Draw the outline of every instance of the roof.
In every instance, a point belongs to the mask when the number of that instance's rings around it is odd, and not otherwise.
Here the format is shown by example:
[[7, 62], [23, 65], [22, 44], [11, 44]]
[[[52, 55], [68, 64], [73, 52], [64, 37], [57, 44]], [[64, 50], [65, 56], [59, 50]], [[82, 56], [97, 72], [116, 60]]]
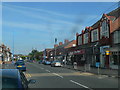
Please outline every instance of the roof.
[[71, 40], [73, 41], [70, 41], [57, 47], [57, 49], [66, 47], [67, 46], [75, 40]]
[[120, 15], [120, 7], [118, 7], [118, 8], [112, 11], [107, 14], [109, 16], [115, 16], [117, 19]]
[[[114, 19], [114, 17], [117, 18], [120, 16], [120, 7], [118, 7], [118, 8], [112, 11], [105, 15], [110, 16], [110, 19]], [[97, 28], [99, 24], [100, 20], [99, 20], [94, 24], [92, 26], [93, 28]]]
[[97, 28], [100, 22], [100, 20], [98, 20], [94, 25], [93, 23], [92, 28]]

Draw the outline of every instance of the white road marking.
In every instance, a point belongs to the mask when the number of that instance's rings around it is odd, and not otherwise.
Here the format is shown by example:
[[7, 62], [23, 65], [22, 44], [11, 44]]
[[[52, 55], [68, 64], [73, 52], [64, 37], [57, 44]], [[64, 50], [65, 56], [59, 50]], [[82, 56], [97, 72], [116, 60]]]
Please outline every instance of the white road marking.
[[78, 85], [88, 89], [93, 90], [88, 87], [79, 83], [72, 80], [69, 81], [71, 82]]
[[51, 73], [58, 76], [62, 78], [64, 77], [56, 73]]
[[40, 68], [43, 69], [45, 68]]
[[45, 71], [49, 72], [51, 71], [47, 70]]

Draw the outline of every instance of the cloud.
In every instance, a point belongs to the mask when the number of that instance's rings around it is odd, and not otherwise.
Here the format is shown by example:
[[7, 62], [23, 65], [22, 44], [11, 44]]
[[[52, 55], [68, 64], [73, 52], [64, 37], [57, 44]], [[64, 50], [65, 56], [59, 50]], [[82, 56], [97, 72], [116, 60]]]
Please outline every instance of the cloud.
[[19, 22], [15, 21], [17, 22], [11, 21], [3, 21], [2, 23], [3, 27], [6, 26], [11, 27], [22, 28], [28, 30], [35, 30], [45, 32], [51, 33], [52, 32], [59, 31], [57, 32], [61, 31], [68, 30], [72, 27], [66, 26], [64, 29], [64, 26], [56, 24], [54, 25], [53, 23], [52, 26], [48, 26], [44, 24], [38, 23], [37, 24], [24, 22]]
[[[58, 13], [51, 11], [49, 11], [41, 9], [37, 9], [33, 8], [35, 9], [32, 8], [15, 6], [13, 4], [13, 7], [9, 7], [11, 6], [5, 4], [4, 6], [5, 8], [19, 13], [24, 15], [25, 16], [30, 17], [32, 19], [40, 19], [36, 21], [38, 21], [42, 22], [42, 23], [38, 24], [40, 25], [32, 24], [32, 27], [33, 25], [32, 29], [39, 29], [37, 28], [38, 26], [42, 29], [49, 29], [56, 30], [54, 29], [59, 30], [61, 29], [61, 31], [63, 27], [66, 26], [66, 28], [64, 28], [65, 30], [69, 28], [75, 28], [79, 26], [82, 27], [83, 25], [82, 26], [83, 22], [84, 22], [90, 18], [93, 18], [97, 16], [95, 15], [80, 15], [74, 18], [76, 20], [71, 21], [63, 20], [59, 20], [60, 17], [56, 19], [56, 18], [53, 17], [57, 16], [66, 17], [70, 18], [71, 17], [67, 17], [70, 15], [66, 15]], [[28, 27], [27, 27], [29, 25], [25, 23], [24, 26], [23, 25], [21, 27], [26, 28], [30, 28]], [[39, 12], [35, 13], [30, 10], [40, 11], [42, 11], [38, 13]], [[43, 15], [39, 14], [40, 13], [44, 12], [48, 13]], [[50, 18], [50, 14], [53, 14], [52, 18], [51, 16]], [[48, 23], [45, 25], [44, 25], [42, 24], [44, 23]], [[16, 27], [18, 26], [20, 25], [16, 25]], [[86, 18], [86, 19], [84, 18], [85, 16]], [[45, 26], [48, 25], [48, 27]], [[31, 27], [30, 23], [29, 24]], [[41, 21], [43, 20], [43, 22]], [[13, 26], [15, 26], [14, 24]], [[25, 25], [27, 25], [26, 27]], [[46, 16], [47, 15], [49, 16]]]
[[[56, 20], [55, 17], [56, 15], [57, 17], [60, 16], [59, 18], [66, 18], [64, 19], [68, 18], [71, 19], [75, 19], [75, 16], [66, 15], [58, 13], [51, 11], [41, 9], [37, 9], [33, 8], [23, 7], [15, 6], [11, 7], [8, 5], [3, 5], [3, 7], [5, 7], [7, 9], [17, 12], [21, 14], [23, 14], [32, 18], [41, 19], [41, 20], [50, 21], [56, 23], [65, 24], [74, 25], [74, 22], [72, 22], [65, 20], [60, 20], [57, 18]], [[44, 15], [38, 14], [39, 11], [39, 13], [42, 12], [40, 13], [44, 12]], [[36, 11], [37, 11], [37, 13], [33, 13]], [[51, 18], [50, 16], [51, 14]], [[31, 11], [32, 10], [34, 11]], [[47, 15], [49, 16], [46, 16]]]
[[[27, 29], [34, 30], [45, 31], [47, 30], [45, 30], [46, 28], [46, 27], [40, 24], [27, 23], [23, 22], [15, 22], [7, 21], [3, 21], [2, 25], [3, 23], [3, 27], [4, 26], [14, 27]], [[49, 32], [48, 29], [47, 32]]]

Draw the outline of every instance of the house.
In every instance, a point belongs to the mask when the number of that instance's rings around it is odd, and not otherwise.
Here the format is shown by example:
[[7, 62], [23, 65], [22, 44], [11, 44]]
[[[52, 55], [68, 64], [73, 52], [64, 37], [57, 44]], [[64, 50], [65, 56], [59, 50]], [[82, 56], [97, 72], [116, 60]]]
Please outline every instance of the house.
[[8, 62], [12, 60], [11, 59], [12, 55], [11, 57], [12, 54], [10, 50], [10, 48], [9, 48], [3, 44], [1, 45], [0, 46], [0, 63], [2, 63], [2, 61]]

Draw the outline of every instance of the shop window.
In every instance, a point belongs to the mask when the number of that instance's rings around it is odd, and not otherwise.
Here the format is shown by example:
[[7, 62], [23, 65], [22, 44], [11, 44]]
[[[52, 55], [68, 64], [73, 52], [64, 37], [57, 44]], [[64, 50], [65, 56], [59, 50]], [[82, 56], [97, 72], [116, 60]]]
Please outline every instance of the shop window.
[[118, 59], [118, 55], [113, 55], [112, 58], [112, 64], [114, 65], [118, 65], [119, 60]]

